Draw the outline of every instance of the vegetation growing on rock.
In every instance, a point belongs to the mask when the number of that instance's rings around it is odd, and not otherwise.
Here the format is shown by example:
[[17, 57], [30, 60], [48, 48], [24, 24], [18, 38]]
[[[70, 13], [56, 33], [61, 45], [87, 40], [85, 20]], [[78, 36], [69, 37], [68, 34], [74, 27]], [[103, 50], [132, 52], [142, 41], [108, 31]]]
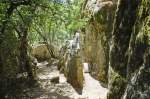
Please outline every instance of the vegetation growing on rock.
[[100, 99], [105, 97], [107, 99], [150, 99], [150, 31], [150, 0], [1, 0], [0, 3], [0, 99], [31, 99], [35, 98], [56, 99]]

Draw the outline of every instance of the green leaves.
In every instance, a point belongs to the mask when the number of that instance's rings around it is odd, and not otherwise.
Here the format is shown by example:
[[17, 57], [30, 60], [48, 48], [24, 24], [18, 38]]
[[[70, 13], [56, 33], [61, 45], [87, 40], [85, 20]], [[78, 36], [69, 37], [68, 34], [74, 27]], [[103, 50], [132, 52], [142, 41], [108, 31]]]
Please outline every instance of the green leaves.
[[[61, 3], [55, 2], [52, 0], [32, 0], [30, 3], [30, 5], [21, 5], [16, 8], [11, 18], [11, 22], [14, 26], [14, 27], [18, 28], [18, 24], [22, 23], [25, 24], [31, 23], [30, 21], [32, 17], [32, 24], [30, 25], [29, 32], [29, 39], [30, 43], [38, 42], [39, 41], [43, 41], [42, 36], [41, 38], [37, 31], [38, 30], [39, 31], [41, 32], [43, 36], [44, 36], [51, 42], [63, 41], [71, 37], [71, 36], [74, 32], [75, 31], [85, 26], [88, 19], [81, 19], [80, 16], [80, 12], [81, 6], [83, 1], [81, 0], [69, 1], [65, 3]], [[9, 4], [1, 3], [0, 6], [0, 12], [4, 12], [0, 14], [0, 19], [2, 20], [7, 8], [8, 8]], [[31, 10], [35, 9], [35, 13], [31, 13], [34, 12]], [[36, 30], [34, 29], [38, 29]]]
[[51, 42], [56, 43], [54, 42], [62, 41], [62, 42], [71, 37], [71, 34], [75, 33], [73, 32], [81, 28], [86, 25], [87, 19], [81, 19], [80, 16], [80, 9], [82, 2], [82, 0], [76, 0], [75, 2], [69, 3], [59, 3], [47, 0], [43, 0], [45, 1], [40, 1], [41, 3], [38, 2], [36, 12], [35, 12], [36, 14], [33, 22], [31, 28], [31, 32], [30, 32], [32, 36], [36, 35], [36, 38], [32, 37], [31, 36], [33, 42], [36, 41], [42, 41], [42, 39], [35, 30], [35, 28], [39, 30], [43, 35], [44, 36]]

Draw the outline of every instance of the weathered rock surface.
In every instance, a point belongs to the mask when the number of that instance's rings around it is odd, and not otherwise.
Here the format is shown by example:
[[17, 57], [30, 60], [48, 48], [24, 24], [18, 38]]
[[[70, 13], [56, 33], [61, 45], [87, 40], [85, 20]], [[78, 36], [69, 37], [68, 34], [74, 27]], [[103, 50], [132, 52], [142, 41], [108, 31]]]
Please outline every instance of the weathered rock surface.
[[150, 97], [150, 60], [150, 29], [148, 29], [150, 26], [150, 1], [148, 0], [141, 0], [141, 1], [138, 8], [137, 15], [138, 15], [136, 21], [136, 22], [133, 29], [134, 30], [132, 35], [131, 38], [129, 54], [127, 74], [128, 75], [127, 78], [129, 81], [127, 85], [126, 90], [124, 94], [122, 99], [149, 99]]
[[32, 57], [33, 55], [36, 59], [37, 58], [38, 61], [42, 61], [47, 60], [51, 58], [56, 58], [58, 55], [58, 48], [52, 45], [42, 44], [37, 44], [33, 46], [31, 51]]
[[77, 88], [82, 89], [83, 87], [83, 68], [81, 60], [81, 57], [77, 55], [73, 56], [69, 59], [71, 60], [68, 60], [67, 66], [66, 70], [67, 68], [67, 80], [70, 84], [71, 82], [71, 84], [73, 87], [79, 89]]
[[115, 1], [111, 1], [105, 0], [106, 1], [98, 0], [87, 0], [84, 5], [82, 13], [83, 12], [83, 17], [89, 17], [89, 22], [86, 27], [82, 30], [82, 54], [84, 57], [84, 62], [90, 63], [89, 64], [90, 68], [89, 68], [92, 75], [94, 77], [104, 83], [107, 84], [108, 79], [107, 77], [109, 58], [109, 44], [111, 33], [112, 28], [113, 24], [113, 20], [116, 4], [115, 4], [116, 2]]
[[51, 58], [51, 56], [46, 45], [44, 44], [38, 44], [40, 45], [33, 46], [32, 51], [33, 52], [31, 52], [34, 57], [35, 57], [39, 60], [45, 60]]
[[61, 57], [62, 57], [59, 62], [58, 65], [58, 70], [59, 68], [60, 72], [63, 72], [66, 77], [68, 82], [76, 89], [78, 90], [76, 91], [81, 90], [82, 90], [83, 86], [83, 68], [81, 59], [80, 50], [79, 39], [80, 41], [79, 37], [79, 33], [76, 33], [73, 39], [68, 41], [68, 45], [67, 43], [65, 47], [64, 45], [64, 53], [62, 53]]
[[149, 41], [150, 37], [149, 34], [150, 32], [148, 28], [149, 27], [150, 19], [150, 6], [149, 8], [150, 3], [149, 0], [143, 0], [139, 1], [131, 0], [129, 2], [125, 0], [120, 0], [118, 5], [118, 9], [116, 13], [116, 18], [115, 20], [113, 33], [112, 44], [110, 53], [110, 57], [109, 78], [109, 90], [108, 94], [107, 99], [149, 99], [150, 97], [150, 92], [149, 88], [150, 80], [148, 75], [150, 74], [150, 62]]

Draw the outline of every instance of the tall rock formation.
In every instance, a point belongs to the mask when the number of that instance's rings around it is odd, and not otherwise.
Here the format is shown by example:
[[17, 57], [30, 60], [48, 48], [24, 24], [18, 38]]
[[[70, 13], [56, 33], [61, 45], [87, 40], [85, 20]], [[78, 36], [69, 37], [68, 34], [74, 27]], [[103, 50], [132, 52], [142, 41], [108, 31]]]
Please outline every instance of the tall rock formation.
[[68, 45], [67, 43], [64, 49], [65, 51], [62, 56], [63, 56], [59, 63], [58, 69], [62, 72], [63, 72], [66, 77], [68, 82], [80, 93], [83, 87], [83, 68], [81, 58], [80, 48], [79, 41], [80, 43], [80, 38], [79, 33], [75, 33], [77, 34], [73, 36], [75, 37], [71, 40], [68, 40]]
[[[90, 64], [90, 69], [93, 76], [106, 84], [108, 80], [108, 85], [109, 91], [107, 95], [107, 99], [150, 99], [150, 80], [149, 76], [150, 72], [150, 47], [149, 49], [150, 43], [150, 0], [119, 0], [118, 3], [115, 19], [114, 20], [114, 16], [116, 1], [98, 0], [86, 0], [83, 9], [83, 16], [89, 18], [88, 24], [82, 31], [82, 47], [83, 61]], [[112, 30], [112, 35], [111, 33]]]
[[150, 33], [149, 27], [150, 21], [150, 4], [149, 0], [128, 0], [130, 1], [124, 0], [119, 0], [118, 8], [116, 14], [113, 32], [112, 39], [112, 45], [110, 49], [110, 56], [109, 77], [109, 92], [106, 99], [149, 99], [150, 97], [150, 92], [149, 87], [150, 81], [149, 77], [150, 71], [149, 72], [150, 66], [150, 51], [149, 47]]
[[109, 43], [111, 35], [111, 29], [112, 31], [114, 13], [116, 8], [116, 4], [115, 1], [101, 0], [86, 0], [86, 1], [83, 7], [83, 15], [84, 17], [88, 17], [89, 19], [87, 26], [83, 29], [82, 30], [82, 47], [83, 61], [87, 63], [89, 63], [91, 73], [93, 77], [94, 77], [105, 84], [106, 85], [108, 80], [107, 76], [109, 59]]
[[149, 99], [150, 97], [150, 60], [150, 1], [148, 0], [141, 0], [138, 8], [137, 15], [136, 13], [137, 17], [135, 24], [133, 28], [133, 34], [132, 32], [129, 48], [129, 52], [128, 50], [129, 55], [127, 67], [127, 76], [128, 82], [125, 93], [124, 94], [122, 99]]

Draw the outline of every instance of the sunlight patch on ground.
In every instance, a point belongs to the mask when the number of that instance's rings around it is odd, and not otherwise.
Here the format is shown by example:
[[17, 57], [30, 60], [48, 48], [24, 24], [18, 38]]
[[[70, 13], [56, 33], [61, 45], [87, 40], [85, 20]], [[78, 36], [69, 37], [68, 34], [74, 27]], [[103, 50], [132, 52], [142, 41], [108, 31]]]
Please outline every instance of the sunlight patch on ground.
[[[46, 62], [42, 63], [40, 63], [40, 67], [37, 74], [39, 81], [41, 87], [40, 88], [36, 88], [31, 92], [30, 92], [32, 99], [34, 96], [34, 99], [104, 99], [108, 90], [107, 89], [102, 87], [98, 81], [91, 77], [91, 76], [88, 72], [84, 73], [84, 86], [81, 95], [77, 93], [73, 87], [68, 83], [64, 75], [65, 74], [60, 74], [56, 66], [47, 66]], [[52, 83], [51, 80], [52, 79], [56, 77], [59, 77], [59, 83]], [[87, 69], [87, 67], [85, 68]], [[87, 71], [89, 70], [85, 70]]]
[[83, 90], [83, 95], [88, 96], [88, 99], [104, 99], [108, 91], [109, 90], [101, 86], [101, 84], [99, 83], [100, 82], [91, 77], [92, 76], [88, 73], [85, 73], [84, 76], [85, 82]]

